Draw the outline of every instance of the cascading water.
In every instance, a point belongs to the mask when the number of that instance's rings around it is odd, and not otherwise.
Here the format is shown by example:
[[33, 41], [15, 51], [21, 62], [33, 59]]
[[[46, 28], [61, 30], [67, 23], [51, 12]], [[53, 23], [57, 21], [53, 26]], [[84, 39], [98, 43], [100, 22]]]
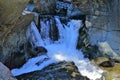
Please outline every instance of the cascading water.
[[[71, 20], [66, 23], [68, 24], [63, 24], [59, 18], [60, 17], [56, 16], [54, 18], [56, 22], [56, 26], [58, 27], [59, 35], [59, 40], [57, 41], [53, 41], [53, 43], [48, 42], [51, 41], [46, 39], [50, 39], [47, 33], [48, 33], [49, 29], [49, 25], [50, 22], [46, 20], [47, 21], [41, 21], [40, 23], [42, 28], [40, 29], [46, 31], [41, 31], [41, 33], [40, 34], [34, 22], [32, 22], [30, 27], [27, 33], [28, 38], [33, 45], [34, 47], [39, 46], [44, 46], [47, 50], [47, 56], [46, 55], [38, 56], [34, 58], [29, 59], [22, 67], [18, 69], [14, 69], [11, 71], [14, 76], [17, 76], [26, 73], [38, 70], [40, 70], [49, 65], [53, 63], [56, 63], [60, 61], [73, 61], [78, 68], [79, 72], [84, 76], [86, 76], [90, 79], [94, 80], [101, 77], [101, 73], [103, 72], [90, 64], [88, 59], [84, 58], [84, 57], [81, 51], [76, 49], [77, 42], [78, 36], [78, 31], [82, 26], [82, 21], [80, 20]], [[46, 37], [44, 39], [40, 36], [43, 35]], [[36, 65], [37, 62], [42, 62], [38, 65]], [[46, 29], [47, 27], [48, 29]], [[46, 59], [47, 58], [47, 61]]]

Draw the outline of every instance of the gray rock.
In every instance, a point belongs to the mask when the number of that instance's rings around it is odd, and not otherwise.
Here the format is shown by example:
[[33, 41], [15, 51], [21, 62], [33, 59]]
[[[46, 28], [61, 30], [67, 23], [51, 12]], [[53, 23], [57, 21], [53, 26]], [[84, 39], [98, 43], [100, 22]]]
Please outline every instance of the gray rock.
[[88, 77], [83, 76], [79, 73], [77, 68], [73, 62], [61, 62], [59, 63], [51, 64], [51, 65], [47, 67], [40, 71], [37, 71], [21, 75], [22, 76], [17, 76], [17, 79], [22, 80], [27, 80], [25, 79], [34, 80], [91, 80], [87, 78]]
[[18, 80], [14, 78], [11, 73], [9, 69], [4, 65], [0, 62], [0, 80]]
[[26, 43], [27, 42], [26, 35], [26, 31], [28, 27], [28, 26], [31, 22], [32, 21], [34, 16], [31, 14], [23, 16], [22, 13], [23, 9], [24, 11], [25, 6], [29, 0], [18, 1], [14, 0], [10, 1], [10, 2], [6, 0], [2, 1], [0, 1], [0, 5], [1, 5], [3, 9], [0, 12], [1, 15], [0, 16], [1, 19], [0, 24], [0, 50], [1, 48], [0, 53], [0, 61], [4, 63], [7, 67], [11, 67], [10, 66], [15, 64], [11, 64], [13, 59], [12, 59], [15, 54], [14, 53], [16, 52], [17, 48]]
[[116, 0], [83, 0], [85, 1], [79, 0], [72, 0], [72, 3], [77, 5], [82, 12], [84, 12], [85, 15], [86, 13], [86, 21], [85, 23], [88, 31], [87, 32], [88, 36], [87, 36], [89, 43], [89, 44], [93, 45], [97, 45], [99, 43], [97, 42], [101, 42], [105, 41], [108, 42], [108, 43], [112, 49], [116, 53], [120, 55], [120, 7], [119, 9], [120, 5], [119, 6], [120, 2], [120, 1]]
[[102, 55], [107, 56], [114, 59], [114, 58], [118, 56], [119, 55], [115, 53], [111, 48], [107, 42], [99, 42], [98, 45], [99, 51], [100, 51]]

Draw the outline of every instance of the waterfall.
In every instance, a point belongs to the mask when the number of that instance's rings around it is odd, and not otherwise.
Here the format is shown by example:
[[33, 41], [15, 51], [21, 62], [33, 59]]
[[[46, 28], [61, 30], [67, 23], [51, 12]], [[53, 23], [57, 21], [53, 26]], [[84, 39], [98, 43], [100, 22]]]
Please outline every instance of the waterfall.
[[[52, 41], [49, 37], [50, 37], [48, 31], [49, 33], [50, 27], [50, 23], [52, 23], [48, 20], [42, 20], [40, 21], [41, 27], [41, 32], [39, 32], [34, 22], [32, 22], [29, 30], [28, 31], [27, 35], [32, 43], [33, 43], [33, 46], [44, 46], [47, 50], [47, 57], [46, 55], [38, 56], [34, 58], [29, 59], [22, 67], [18, 69], [14, 69], [11, 71], [14, 76], [17, 76], [26, 73], [34, 71], [43, 69], [44, 67], [48, 66], [53, 63], [56, 63], [62, 61], [73, 61], [78, 68], [79, 72], [84, 76], [86, 76], [91, 79], [94, 80], [101, 77], [101, 73], [103, 72], [92, 65], [90, 63], [88, 59], [83, 57], [85, 56], [83, 54], [81, 51], [82, 50], [77, 50], [76, 48], [78, 36], [79, 36], [78, 31], [82, 26], [82, 21], [80, 20], [69, 20], [67, 23], [67, 24], [62, 23], [59, 17], [58, 16], [54, 16], [54, 19], [59, 32], [59, 37], [58, 41], [53, 41], [53, 43], [49, 42]], [[40, 65], [36, 65], [37, 62], [41, 62]], [[44, 60], [47, 58], [48, 58], [48, 60]]]
[[41, 39], [41, 35], [40, 35], [38, 30], [34, 22], [31, 22], [30, 28], [28, 29], [27, 33], [27, 37], [29, 41], [30, 41], [33, 47], [39, 46], [43, 46], [44, 44], [43, 45], [43, 40]]
[[44, 20], [41, 20], [40, 23], [41, 27], [40, 28], [41, 33], [40, 31], [43, 41], [44, 39], [44, 43], [45, 45], [50, 44], [51, 40], [50, 42], [49, 34], [50, 26], [50, 21], [46, 20], [48, 21]]

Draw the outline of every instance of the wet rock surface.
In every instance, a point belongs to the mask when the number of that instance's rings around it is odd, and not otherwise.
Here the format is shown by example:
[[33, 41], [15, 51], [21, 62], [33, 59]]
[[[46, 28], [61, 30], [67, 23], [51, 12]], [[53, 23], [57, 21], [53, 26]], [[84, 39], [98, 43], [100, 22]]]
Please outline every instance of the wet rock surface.
[[90, 80], [86, 77], [84, 77], [79, 73], [77, 68], [73, 62], [62, 62], [58, 63], [52, 64], [51, 65], [47, 67], [40, 71], [37, 71], [29, 73], [19, 76], [17, 76], [17, 79], [20, 80], [27, 80], [25, 79], [34, 80]]
[[[82, 18], [84, 23], [85, 23], [79, 32], [78, 44], [77, 48], [80, 49], [81, 47], [86, 57], [97, 60], [96, 61], [95, 65], [96, 64], [106, 71], [106, 72], [107, 73], [103, 74], [106, 80], [114, 80], [112, 79], [119, 80], [120, 78], [120, 74], [119, 70], [120, 64], [119, 66], [120, 58], [119, 59], [120, 51], [120, 23], [119, 25], [120, 17], [120, 1], [118, 0], [66, 0], [59, 0], [58, 3], [53, 0], [33, 0], [35, 1], [31, 0], [30, 1], [29, 3], [33, 4], [34, 3], [36, 7], [33, 11], [44, 15], [45, 14], [50, 14], [54, 15], [58, 14], [67, 15], [67, 17], [72, 18], [78, 19]], [[26, 36], [26, 31], [28, 27], [28, 26], [33, 19], [33, 15], [31, 14], [24, 16], [20, 15], [25, 7], [26, 3], [27, 5], [28, 0], [17, 1], [13, 0], [12, 1], [2, 0], [4, 1], [0, 1], [0, 20], [1, 18], [0, 25], [0, 61], [2, 62], [11, 69], [22, 66], [28, 59], [36, 56], [38, 52], [41, 52], [41, 48], [37, 48], [39, 49], [35, 52], [31, 47], [27, 48], [19, 48], [23, 45], [25, 47], [27, 41]], [[21, 79], [25, 80], [28, 79], [33, 80], [40, 79], [47, 79], [60, 80], [58, 79], [67, 80], [71, 80], [69, 79], [78, 80], [89, 80], [88, 78], [84, 77], [83, 78], [75, 67], [76, 66], [71, 63], [62, 62], [62, 63], [55, 64], [51, 65], [40, 71], [38, 71], [19, 76], [20, 77], [16, 77], [21, 80]], [[50, 27], [51, 31], [55, 31], [54, 32], [50, 32], [50, 38], [54, 40], [57, 40], [59, 36], [57, 35], [59, 34], [55, 26], [55, 24], [50, 24], [54, 26], [55, 27]], [[105, 42], [110, 46], [103, 46], [101, 50], [100, 47], [99, 42]], [[42, 47], [42, 51], [46, 53], [48, 51]], [[27, 51], [27, 54], [23, 53]], [[69, 70], [69, 67], [73, 67], [71, 68]], [[101, 58], [101, 56], [103, 57], [105, 58]], [[40, 26], [38, 23], [37, 26], [38, 24], [40, 28]], [[40, 18], [40, 16], [37, 17]], [[37, 64], [40, 65], [40, 63]], [[65, 65], [65, 67], [62, 66]], [[95, 58], [100, 58], [98, 59]]]

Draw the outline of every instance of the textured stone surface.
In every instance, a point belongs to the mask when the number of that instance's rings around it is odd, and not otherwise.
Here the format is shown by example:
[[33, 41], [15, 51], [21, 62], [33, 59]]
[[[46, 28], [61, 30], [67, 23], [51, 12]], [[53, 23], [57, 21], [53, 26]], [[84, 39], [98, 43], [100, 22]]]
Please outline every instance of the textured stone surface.
[[99, 50], [102, 54], [102, 55], [107, 56], [111, 58], [114, 58], [118, 56], [111, 48], [107, 42], [98, 42], [98, 46]]
[[72, 0], [73, 3], [78, 6], [80, 10], [84, 12], [86, 15], [86, 25], [88, 32], [87, 31], [88, 37], [85, 39], [89, 38], [88, 39], [91, 45], [97, 45], [99, 41], [100, 42], [104, 42], [104, 41], [108, 42], [108, 43], [113, 50], [118, 54], [120, 54], [120, 7], [119, 9], [120, 5], [119, 6], [120, 2], [119, 0], [83, 0], [85, 1], [81, 0]]
[[28, 27], [28, 26], [31, 22], [33, 19], [33, 15], [31, 14], [23, 16], [22, 13], [22, 12], [24, 9], [29, 0], [22, 0], [24, 1], [16, 0], [9, 1], [7, 0], [2, 0], [4, 1], [0, 1], [0, 10], [1, 8], [0, 15], [0, 20], [1, 18], [0, 23], [0, 61], [2, 62], [9, 67], [10, 67], [10, 66], [12, 62], [12, 59], [13, 61], [14, 63], [14, 60], [12, 58], [13, 55], [14, 57], [14, 52], [16, 52], [18, 48], [22, 45], [23, 45], [27, 42], [26, 35], [26, 31]]
[[21, 0], [23, 1], [19, 0], [10, 0], [12, 1], [5, 0], [1, 0], [0, 3], [0, 25], [6, 24], [9, 25], [13, 23], [15, 23], [15, 22], [19, 17], [20, 16], [22, 11], [25, 7], [29, 0]]
[[4, 65], [0, 62], [0, 80], [18, 80], [13, 77], [12, 76], [12, 75], [9, 69]]
[[39, 13], [42, 14], [55, 14], [55, 0], [37, 0], [35, 4], [36, 4], [35, 7], [34, 11]]
[[49, 66], [40, 71], [37, 71], [25, 74], [17, 77], [17, 79], [22, 80], [28, 80], [26, 79], [31, 80], [90, 80], [86, 77], [81, 76], [81, 74], [79, 73], [77, 68], [74, 63], [70, 62], [59, 62], [61, 63], [52, 64]]
[[83, 0], [85, 1], [81, 0], [72, 0], [72, 3], [76, 4], [79, 8], [79, 9], [85, 13], [87, 15], [105, 15], [109, 14], [109, 10], [111, 10], [109, 8], [110, 4], [108, 4], [112, 1], [110, 0]]

